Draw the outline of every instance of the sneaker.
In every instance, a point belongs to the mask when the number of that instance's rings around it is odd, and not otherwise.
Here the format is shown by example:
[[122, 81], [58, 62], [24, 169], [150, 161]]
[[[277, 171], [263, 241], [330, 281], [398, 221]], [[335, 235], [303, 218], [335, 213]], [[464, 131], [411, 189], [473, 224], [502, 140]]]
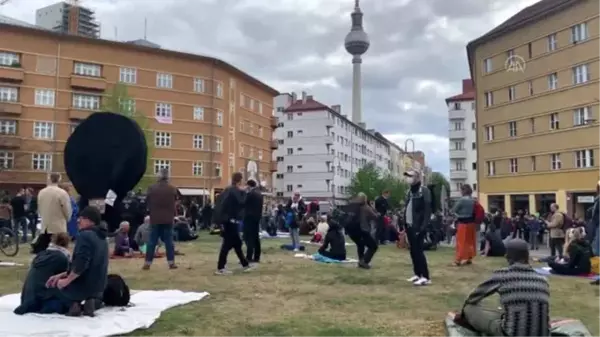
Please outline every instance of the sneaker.
[[227, 275], [231, 275], [232, 273], [232, 272], [226, 269], [220, 269], [215, 272], [215, 275], [225, 276]]
[[255, 269], [256, 269], [256, 265], [252, 264], [247, 265], [249, 266], [243, 267], [243, 272], [249, 272]]
[[294, 248], [293, 252], [294, 251], [295, 252], [299, 252], [299, 249], [298, 248]]
[[406, 280], [409, 282], [413, 283], [419, 280], [420, 278], [418, 276], [414, 276]]
[[358, 263], [358, 268], [367, 269], [371, 269], [371, 266], [367, 263], [361, 261], [361, 262]]
[[422, 277], [417, 280], [418, 281], [413, 282], [413, 285], [418, 286], [425, 286], [431, 284], [431, 281], [429, 279]]

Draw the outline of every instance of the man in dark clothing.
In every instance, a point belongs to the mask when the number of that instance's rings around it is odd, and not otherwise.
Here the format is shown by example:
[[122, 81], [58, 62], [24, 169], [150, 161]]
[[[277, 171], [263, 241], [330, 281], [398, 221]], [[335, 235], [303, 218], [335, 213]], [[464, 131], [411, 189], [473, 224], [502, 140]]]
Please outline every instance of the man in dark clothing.
[[213, 214], [213, 209], [209, 201], [208, 200], [202, 209], [202, 220], [203, 224], [202, 229], [210, 229], [211, 227], [212, 218]]
[[250, 262], [259, 263], [260, 261], [261, 249], [259, 231], [260, 233], [260, 222], [262, 214], [263, 204], [263, 196], [257, 185], [256, 181], [252, 180], [247, 181], [248, 190], [246, 196], [244, 207], [243, 230], [244, 240], [247, 247], [247, 252], [246, 259]]
[[14, 223], [15, 227], [15, 231], [21, 230], [22, 234], [21, 243], [27, 243], [27, 238], [28, 228], [25, 208], [26, 202], [25, 195], [25, 191], [22, 187], [11, 201], [11, 205], [13, 210]]
[[345, 237], [341, 227], [338, 222], [334, 219], [328, 219], [329, 228], [324, 239], [323, 243], [318, 251], [320, 255], [335, 260], [342, 261], [346, 260], [346, 252]]
[[359, 262], [358, 267], [362, 269], [371, 269], [370, 263], [375, 254], [378, 249], [377, 241], [373, 238], [372, 234], [371, 221], [375, 220], [377, 216], [376, 212], [371, 207], [367, 202], [367, 198], [365, 194], [360, 192], [352, 202], [344, 207], [344, 211], [347, 215], [346, 231], [350, 238], [356, 245]]
[[128, 222], [130, 227], [128, 234], [130, 243], [134, 241], [134, 237], [137, 230], [141, 224], [140, 219], [143, 219], [143, 216], [140, 216], [139, 212], [140, 212], [139, 200], [135, 196], [133, 192], [129, 192], [122, 202], [122, 220]]
[[[46, 284], [47, 288], [56, 288], [55, 296], [62, 304], [62, 308], [67, 310], [68, 315], [77, 316], [82, 315], [93, 316], [95, 310], [99, 308], [97, 301], [101, 299], [106, 285], [108, 270], [109, 249], [107, 239], [107, 230], [100, 225], [101, 219], [100, 211], [91, 205], [80, 211], [78, 223], [79, 227], [79, 234], [74, 248], [70, 271], [58, 274], [49, 278]], [[85, 301], [83, 308], [80, 304]]]
[[244, 208], [245, 197], [242, 188], [242, 174], [236, 171], [232, 176], [232, 183], [219, 195], [215, 205], [215, 222], [221, 225], [221, 230], [222, 242], [218, 260], [216, 275], [228, 275], [232, 272], [226, 269], [227, 257], [230, 250], [234, 250], [245, 272], [252, 269], [242, 251], [242, 241], [239, 234], [239, 226]]
[[25, 190], [26, 210], [26, 216], [29, 221], [29, 229], [32, 234], [32, 241], [35, 239], [37, 230], [38, 215], [37, 210], [38, 209], [37, 204], [37, 198], [34, 194], [33, 188], [28, 188]]
[[406, 205], [404, 215], [406, 226], [406, 232], [410, 247], [410, 254], [413, 266], [414, 276], [407, 280], [418, 286], [423, 286], [431, 284], [428, 266], [423, 245], [431, 215], [431, 194], [428, 188], [422, 185], [420, 172], [415, 170], [408, 170], [404, 175], [409, 185], [409, 189], [406, 196]]
[[190, 203], [189, 208], [189, 213], [191, 220], [190, 226], [193, 231], [197, 231], [198, 227], [199, 208], [198, 204], [194, 198]]
[[169, 183], [167, 170], [161, 172], [158, 182], [151, 186], [148, 190], [146, 200], [150, 214], [150, 218], [151, 232], [149, 241], [146, 248], [146, 254], [145, 263], [142, 269], [148, 270], [152, 264], [155, 252], [155, 249], [159, 239], [164, 243], [166, 252], [167, 261], [170, 269], [176, 269], [175, 258], [175, 252], [173, 240], [173, 226], [176, 209], [177, 189]]
[[495, 229], [495, 228], [492, 224], [485, 234], [484, 239], [484, 247], [482, 251], [482, 256], [493, 257], [501, 257], [505, 256], [506, 252], [505, 246], [500, 236], [499, 231]]
[[386, 240], [387, 242], [386, 227], [384, 222], [384, 218], [387, 213], [389, 209], [388, 196], [389, 198], [389, 191], [385, 190], [380, 196], [375, 199], [375, 209], [378, 214], [376, 232], [376, 238], [380, 244], [384, 244]]

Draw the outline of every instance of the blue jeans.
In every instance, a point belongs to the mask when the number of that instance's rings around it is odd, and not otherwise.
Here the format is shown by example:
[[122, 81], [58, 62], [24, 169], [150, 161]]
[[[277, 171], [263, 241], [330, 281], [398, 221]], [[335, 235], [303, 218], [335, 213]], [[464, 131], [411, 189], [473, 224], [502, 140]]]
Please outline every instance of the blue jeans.
[[29, 230], [29, 227], [27, 223], [27, 217], [23, 216], [21, 217], [16, 217], [14, 220], [15, 232], [19, 233], [18, 232], [19, 228], [22, 232], [22, 236], [21, 240], [22, 244], [27, 242], [27, 234]]
[[151, 231], [149, 241], [146, 247], [146, 256], [145, 260], [147, 265], [151, 264], [154, 258], [156, 247], [159, 239], [164, 243], [165, 247], [167, 260], [169, 264], [174, 263], [175, 256], [175, 252], [173, 240], [173, 224], [157, 224], [155, 225], [151, 225]]

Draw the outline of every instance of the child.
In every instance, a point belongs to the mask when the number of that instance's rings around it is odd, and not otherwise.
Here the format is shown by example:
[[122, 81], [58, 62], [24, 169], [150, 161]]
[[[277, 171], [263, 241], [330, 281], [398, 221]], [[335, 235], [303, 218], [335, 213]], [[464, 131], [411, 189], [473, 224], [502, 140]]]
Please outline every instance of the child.
[[310, 242], [320, 243], [322, 242], [329, 229], [329, 225], [327, 222], [327, 218], [326, 216], [322, 216], [318, 224], [316, 229], [311, 233], [313, 237]]
[[342, 231], [342, 228], [337, 221], [330, 221], [328, 230], [326, 234], [322, 245], [319, 249], [318, 253], [323, 256], [335, 260], [342, 261], [346, 260], [346, 256], [345, 237]]

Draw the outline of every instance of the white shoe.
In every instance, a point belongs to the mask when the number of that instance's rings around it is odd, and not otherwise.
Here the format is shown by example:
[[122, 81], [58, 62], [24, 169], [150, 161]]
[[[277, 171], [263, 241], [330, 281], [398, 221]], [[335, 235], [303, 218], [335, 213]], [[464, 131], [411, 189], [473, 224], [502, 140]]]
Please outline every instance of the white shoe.
[[414, 276], [406, 280], [409, 282], [413, 283], [419, 280], [420, 278], [418, 276]]
[[422, 277], [417, 280], [418, 281], [413, 282], [413, 285], [418, 286], [425, 286], [431, 284], [431, 281], [429, 279]]
[[220, 269], [215, 272], [215, 275], [224, 276], [231, 275], [232, 273], [232, 272], [226, 269]]
[[296, 248], [292, 251], [297, 252], [299, 252], [299, 250], [300, 249]]

